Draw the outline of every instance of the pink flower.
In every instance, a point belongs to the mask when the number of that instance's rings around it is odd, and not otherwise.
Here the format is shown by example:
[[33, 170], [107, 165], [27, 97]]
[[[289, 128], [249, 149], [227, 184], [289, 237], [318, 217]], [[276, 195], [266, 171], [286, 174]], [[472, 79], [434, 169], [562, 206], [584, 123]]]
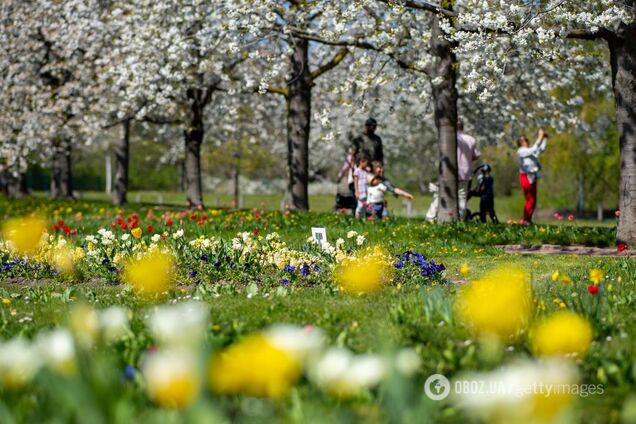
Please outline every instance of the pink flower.
[[569, 216], [568, 214], [568, 218], [567, 216], [568, 221], [573, 221], [575, 219], [574, 215], [570, 214]]

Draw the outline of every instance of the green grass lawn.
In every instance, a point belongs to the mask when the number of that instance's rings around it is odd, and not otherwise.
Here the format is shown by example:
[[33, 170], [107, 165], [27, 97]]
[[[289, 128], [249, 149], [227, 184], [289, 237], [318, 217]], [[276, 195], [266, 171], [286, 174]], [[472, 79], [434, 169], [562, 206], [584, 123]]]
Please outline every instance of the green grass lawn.
[[[186, 195], [182, 192], [171, 192], [131, 191], [128, 196], [129, 201], [133, 204], [137, 203], [175, 205], [186, 205]], [[519, 220], [522, 215], [522, 210], [524, 201], [521, 192], [515, 192], [512, 196], [496, 198], [496, 210], [500, 221]], [[243, 195], [243, 208], [250, 209], [280, 210], [284, 198], [283, 194], [269, 194], [265, 195]], [[204, 193], [204, 203], [211, 208], [233, 208], [234, 196], [224, 193]], [[332, 212], [334, 205], [334, 195], [310, 195], [310, 209], [314, 212]], [[432, 199], [432, 195], [423, 195], [417, 194], [412, 203], [412, 217], [424, 217]], [[404, 199], [387, 196], [390, 212], [396, 216], [406, 216], [407, 210]], [[570, 222], [566, 221], [561, 223], [571, 225], [600, 226], [616, 226], [615, 220], [606, 220], [602, 221], [587, 219], [577, 219]], [[536, 222], [543, 224], [554, 224], [559, 222], [551, 217], [553, 208], [545, 208], [539, 203]], [[109, 201], [110, 197], [104, 192], [94, 192], [88, 191], [80, 193], [83, 200], [98, 201]], [[474, 198], [469, 201], [469, 209], [475, 212], [479, 210], [479, 198]], [[35, 196], [44, 197], [46, 193], [38, 192]]]
[[[78, 348], [76, 372], [66, 377], [44, 370], [20, 390], [1, 389], [0, 422], [391, 422], [480, 422], [450, 401], [432, 402], [421, 394], [426, 377], [437, 372], [452, 378], [470, 370], [489, 371], [533, 356], [526, 329], [516, 339], [506, 340], [493, 355], [455, 315], [453, 306], [459, 290], [491, 269], [506, 264], [516, 264], [527, 272], [533, 287], [533, 322], [565, 309], [588, 319], [594, 333], [588, 354], [572, 361], [584, 384], [604, 384], [605, 394], [575, 399], [566, 422], [603, 423], [629, 422], [627, 412], [633, 405], [630, 395], [636, 390], [635, 311], [636, 260], [625, 258], [599, 258], [580, 256], [510, 256], [493, 246], [499, 244], [534, 243], [614, 245], [613, 227], [567, 224], [553, 220], [538, 226], [460, 224], [438, 226], [416, 219], [397, 217], [385, 222], [367, 222], [329, 213], [276, 213], [280, 199], [272, 196], [245, 196], [245, 208], [271, 209], [271, 212], [233, 211], [203, 211], [207, 218], [198, 226], [200, 218], [155, 207], [150, 215], [149, 208], [135, 203], [118, 210], [103, 201], [104, 195], [87, 193], [79, 202], [55, 202], [42, 199], [0, 200], [1, 221], [38, 210], [50, 224], [61, 220], [77, 234], [62, 237], [83, 255], [92, 249], [85, 238], [103, 228], [114, 231], [116, 243], [100, 249], [94, 260], [82, 255], [71, 273], [57, 273], [54, 267], [45, 267], [47, 254], [4, 269], [15, 257], [0, 247], [0, 340], [18, 337], [34, 340], [41, 331], [72, 324], [72, 313], [80, 302], [98, 310], [119, 304], [131, 311], [130, 335], [109, 345], [98, 342], [91, 348]], [[364, 389], [353, 397], [341, 398], [323, 390], [305, 374], [283, 398], [272, 400], [247, 396], [222, 396], [204, 388], [196, 403], [181, 412], [162, 409], [149, 399], [141, 372], [143, 359], [158, 344], [144, 323], [153, 305], [194, 299], [210, 307], [202, 351], [207, 355], [274, 324], [283, 323], [321, 328], [328, 346], [342, 347], [359, 354], [370, 353], [393, 358], [401, 348], [413, 348], [421, 363], [408, 379], [393, 373], [376, 386]], [[424, 278], [414, 264], [395, 269], [392, 279], [381, 292], [365, 295], [348, 295], [337, 289], [335, 259], [306, 242], [313, 226], [325, 226], [330, 243], [343, 238], [345, 257], [370, 246], [381, 246], [396, 264], [398, 254], [410, 249], [446, 266], [444, 273]], [[175, 252], [175, 287], [156, 298], [141, 298], [122, 283], [124, 263], [115, 258], [132, 254], [120, 237], [131, 232], [111, 225], [119, 213], [124, 222], [136, 212], [144, 234], [130, 245], [148, 246], [154, 244], [146, 225], [154, 225], [153, 233], [166, 233], [165, 244]], [[259, 265], [254, 256], [239, 255], [232, 245], [232, 238], [243, 230], [265, 246], [264, 236], [276, 232], [286, 247], [276, 246], [266, 252], [315, 258], [319, 271], [312, 268], [308, 276], [274, 266]], [[589, 271], [600, 268], [604, 276], [598, 296], [588, 294]], [[332, 200], [330, 196], [313, 196], [312, 209], [329, 211]], [[189, 240], [214, 237], [221, 244], [206, 248], [194, 248]], [[520, 205], [518, 197], [500, 201], [500, 216]], [[183, 195], [163, 193], [165, 203], [183, 203]], [[352, 230], [365, 237], [361, 247], [347, 234]], [[414, 207], [418, 212], [426, 209], [428, 200], [419, 197]], [[552, 280], [556, 271], [569, 277], [569, 284]], [[172, 238], [178, 227], [186, 232], [183, 239]], [[141, 202], [153, 202], [152, 194], [141, 193]], [[207, 196], [208, 207], [215, 208], [215, 195]], [[230, 198], [219, 196], [221, 208]], [[129, 365], [134, 372], [131, 378], [125, 377]], [[0, 382], [6, 372], [0, 362]]]

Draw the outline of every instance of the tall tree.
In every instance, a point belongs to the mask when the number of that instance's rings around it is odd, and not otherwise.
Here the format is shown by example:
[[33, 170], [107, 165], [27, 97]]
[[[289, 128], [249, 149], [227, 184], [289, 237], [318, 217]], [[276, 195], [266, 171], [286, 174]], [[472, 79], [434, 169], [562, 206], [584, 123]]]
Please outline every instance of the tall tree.
[[0, 76], [3, 89], [0, 93], [0, 103], [3, 115], [10, 112], [8, 119], [0, 120], [0, 138], [8, 140], [9, 147], [1, 152], [14, 167], [15, 174], [24, 172], [27, 157], [39, 156], [42, 161], [49, 161], [52, 165], [51, 194], [56, 197], [72, 197], [71, 147], [78, 147], [91, 141], [91, 137], [99, 133], [94, 121], [90, 119], [91, 105], [96, 97], [96, 81], [95, 64], [100, 55], [103, 40], [99, 17], [104, 11], [99, 0], [61, 2], [50, 0], [27, 2], [8, 0], [0, 4], [0, 31], [3, 35], [3, 48], [0, 54]]
[[[303, 36], [302, 30], [318, 25], [325, 7], [333, 7], [332, 2], [285, 0], [267, 0], [252, 9], [247, 9], [250, 22], [249, 26], [255, 29], [254, 33], [248, 33], [248, 37], [266, 40], [272, 39], [274, 54], [279, 55], [277, 50], [282, 49], [286, 62], [283, 67], [276, 63], [259, 80], [259, 91], [282, 95], [285, 99], [287, 115], [287, 150], [288, 184], [287, 191], [291, 201], [289, 207], [300, 210], [309, 210], [308, 186], [309, 180], [309, 145], [312, 115], [312, 91], [317, 79], [340, 64], [347, 56], [349, 50], [345, 47], [333, 52], [331, 57], [323, 60], [316, 52], [319, 47], [316, 42]], [[285, 81], [280, 85], [280, 78]]]
[[122, 22], [118, 36], [118, 60], [113, 62], [109, 70], [109, 77], [117, 88], [122, 101], [119, 113], [121, 119], [131, 119], [162, 124], [179, 124], [182, 128], [185, 162], [186, 189], [188, 204], [194, 207], [203, 207], [203, 194], [201, 174], [201, 149], [206, 133], [205, 119], [206, 108], [212, 103], [215, 92], [227, 90], [230, 80], [227, 75], [242, 59], [241, 51], [231, 29], [233, 2], [225, 0], [212, 3], [206, 2], [173, 0], [149, 4], [144, 1], [118, 2], [111, 12]]

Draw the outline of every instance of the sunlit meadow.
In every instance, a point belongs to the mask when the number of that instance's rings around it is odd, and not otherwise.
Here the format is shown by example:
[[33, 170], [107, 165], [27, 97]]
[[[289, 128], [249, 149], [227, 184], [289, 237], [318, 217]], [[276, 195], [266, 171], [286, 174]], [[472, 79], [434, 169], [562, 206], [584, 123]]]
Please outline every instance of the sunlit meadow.
[[[505, 253], [496, 246], [521, 242], [596, 245], [616, 251], [612, 229], [562, 224], [536, 226], [464, 224], [435, 225], [416, 219], [394, 218], [382, 221], [359, 221], [344, 215], [253, 210], [178, 210], [133, 206], [119, 209], [100, 202], [2, 201], [2, 241], [0, 245], [0, 422], [171, 422], [414, 422], [561, 423], [636, 422], [634, 320], [636, 264], [627, 249], [615, 257], [565, 256], [526, 256]], [[450, 380], [451, 394], [438, 401], [427, 395], [426, 381], [436, 373]], [[538, 393], [522, 389], [539, 385], [578, 388], [564, 393]], [[318, 244], [311, 236], [311, 227], [326, 227], [327, 243]]]

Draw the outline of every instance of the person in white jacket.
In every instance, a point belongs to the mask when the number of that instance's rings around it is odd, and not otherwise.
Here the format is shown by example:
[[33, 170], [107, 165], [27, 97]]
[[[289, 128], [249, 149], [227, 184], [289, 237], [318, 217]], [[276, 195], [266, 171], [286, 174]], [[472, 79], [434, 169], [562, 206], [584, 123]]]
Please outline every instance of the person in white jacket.
[[539, 161], [540, 154], [546, 150], [548, 135], [543, 128], [539, 128], [536, 141], [532, 147], [530, 147], [528, 138], [523, 134], [517, 141], [518, 149], [517, 153], [519, 160], [520, 183], [524, 193], [525, 200], [522, 224], [527, 224], [531, 223], [536, 206], [537, 196], [537, 181], [540, 177], [540, 173], [541, 167]]

